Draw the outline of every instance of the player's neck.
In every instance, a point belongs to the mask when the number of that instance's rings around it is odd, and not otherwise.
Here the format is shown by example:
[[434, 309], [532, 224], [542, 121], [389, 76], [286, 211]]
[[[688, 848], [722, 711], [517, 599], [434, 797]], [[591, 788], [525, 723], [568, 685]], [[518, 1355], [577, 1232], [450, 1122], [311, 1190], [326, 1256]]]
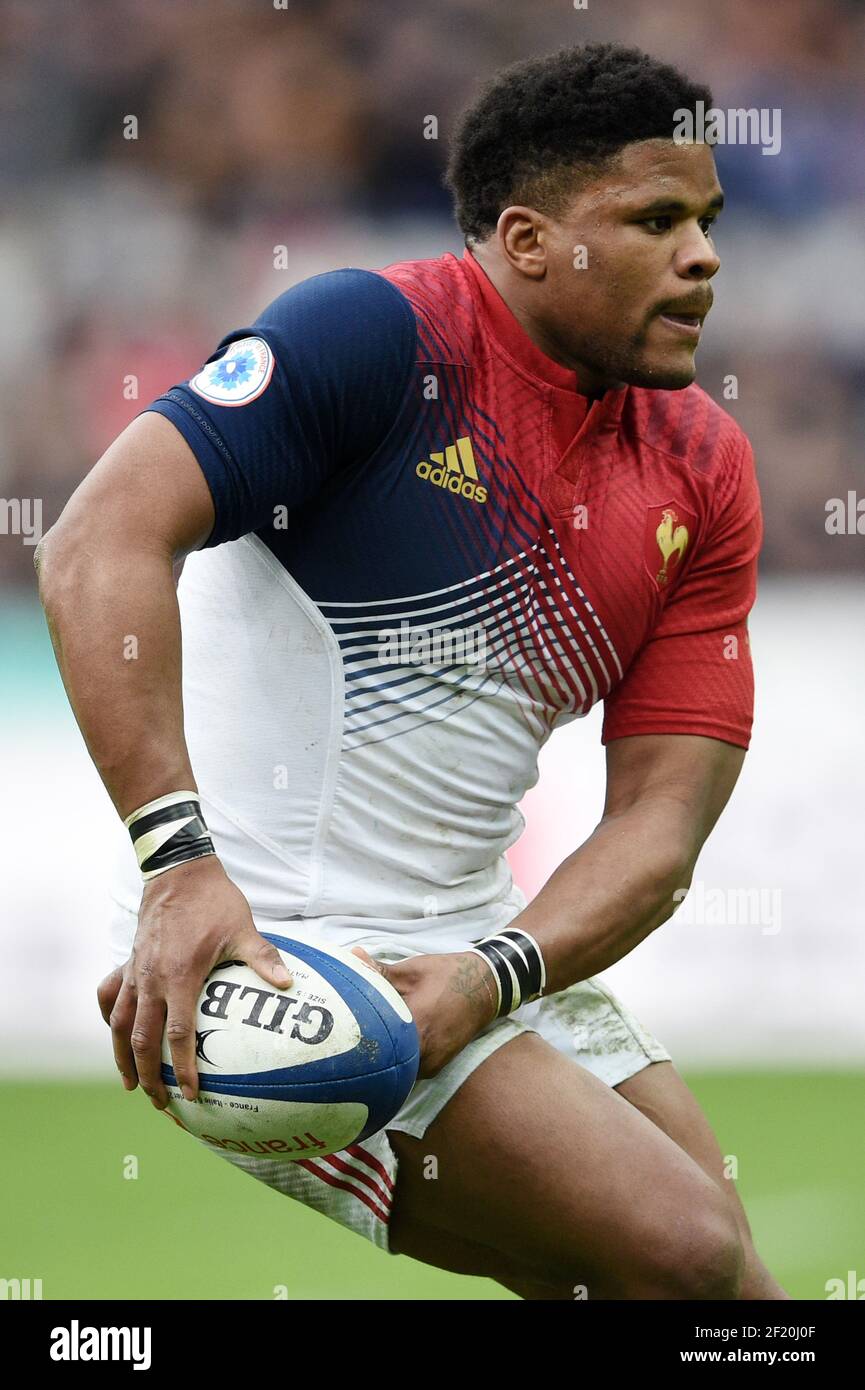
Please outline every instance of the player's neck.
[[577, 391], [592, 401], [599, 399], [609, 389], [614, 389], [620, 383], [611, 383], [601, 379], [584, 364], [569, 356], [527, 306], [507, 266], [480, 247], [472, 247], [470, 254], [481, 268], [517, 322], [538, 349], [554, 362], [575, 374]]

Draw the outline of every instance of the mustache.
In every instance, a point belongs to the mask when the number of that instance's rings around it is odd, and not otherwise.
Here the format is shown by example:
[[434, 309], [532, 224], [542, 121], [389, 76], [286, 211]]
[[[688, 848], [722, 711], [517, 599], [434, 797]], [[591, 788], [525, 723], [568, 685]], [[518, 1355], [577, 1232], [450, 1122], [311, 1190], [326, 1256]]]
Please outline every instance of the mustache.
[[713, 305], [714, 297], [713, 293], [704, 291], [698, 296], [694, 295], [675, 301], [669, 301], [664, 303], [656, 309], [655, 314], [691, 315], [705, 317]]

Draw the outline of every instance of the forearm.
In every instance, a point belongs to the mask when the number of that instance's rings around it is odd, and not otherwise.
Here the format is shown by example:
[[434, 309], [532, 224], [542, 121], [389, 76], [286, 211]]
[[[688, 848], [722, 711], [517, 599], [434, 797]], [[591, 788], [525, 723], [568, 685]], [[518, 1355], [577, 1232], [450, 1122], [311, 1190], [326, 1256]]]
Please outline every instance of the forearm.
[[196, 790], [183, 731], [181, 685], [181, 634], [171, 555], [156, 548], [134, 550], [63, 532], [48, 532], [37, 556], [40, 595], [65, 688], [91, 756], [121, 817], [170, 790]]
[[604, 970], [623, 957], [671, 915], [678, 903], [673, 894], [689, 885], [699, 845], [693, 840], [687, 809], [675, 800], [657, 799], [604, 818], [584, 845], [561, 864], [541, 891], [511, 925], [523, 928], [535, 938], [543, 952], [547, 981], [545, 994], [553, 993]]

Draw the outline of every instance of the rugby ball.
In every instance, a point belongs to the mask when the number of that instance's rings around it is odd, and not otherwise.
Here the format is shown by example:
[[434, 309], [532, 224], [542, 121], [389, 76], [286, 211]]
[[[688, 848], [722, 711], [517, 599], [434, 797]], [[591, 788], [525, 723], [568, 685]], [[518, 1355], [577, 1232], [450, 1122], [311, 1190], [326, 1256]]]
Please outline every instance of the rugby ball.
[[199, 998], [195, 1018], [199, 1097], [187, 1102], [178, 1086], [167, 1041], [163, 1037], [162, 1074], [169, 1096], [168, 1112], [176, 1123], [217, 1152], [285, 1162], [334, 1153], [383, 1129], [404, 1103], [415, 1082], [419, 1064], [419, 1038], [408, 1007], [392, 985], [348, 950], [336, 947], [321, 948], [294, 939], [263, 933], [277, 948], [294, 980], [290, 989], [278, 990], [241, 962], [223, 962], [210, 973]]

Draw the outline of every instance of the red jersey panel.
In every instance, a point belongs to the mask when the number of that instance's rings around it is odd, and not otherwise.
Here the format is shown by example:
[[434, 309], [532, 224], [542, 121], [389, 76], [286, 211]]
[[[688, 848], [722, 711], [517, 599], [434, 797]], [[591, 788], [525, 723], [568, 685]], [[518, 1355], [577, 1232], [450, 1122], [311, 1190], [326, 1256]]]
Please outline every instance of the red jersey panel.
[[746, 620], [754, 601], [762, 522], [752, 451], [742, 428], [697, 385], [673, 392], [626, 386], [591, 402], [577, 391], [575, 374], [546, 356], [525, 333], [469, 250], [463, 256], [394, 265], [381, 272], [411, 303], [418, 322], [418, 370], [422, 379], [444, 376], [451, 407], [457, 406], [461, 417], [450, 422], [457, 438], [485, 440], [487, 468], [481, 476], [489, 499], [507, 507], [507, 523], [495, 522], [489, 505], [482, 522], [501, 555], [503, 534], [524, 538], [529, 548], [518, 565], [532, 591], [532, 621], [545, 635], [544, 647], [525, 639], [525, 679], [563, 714], [584, 714], [599, 697], [605, 700], [604, 742], [636, 733], [685, 733], [709, 736], [747, 747], [752, 725], [754, 683]]

